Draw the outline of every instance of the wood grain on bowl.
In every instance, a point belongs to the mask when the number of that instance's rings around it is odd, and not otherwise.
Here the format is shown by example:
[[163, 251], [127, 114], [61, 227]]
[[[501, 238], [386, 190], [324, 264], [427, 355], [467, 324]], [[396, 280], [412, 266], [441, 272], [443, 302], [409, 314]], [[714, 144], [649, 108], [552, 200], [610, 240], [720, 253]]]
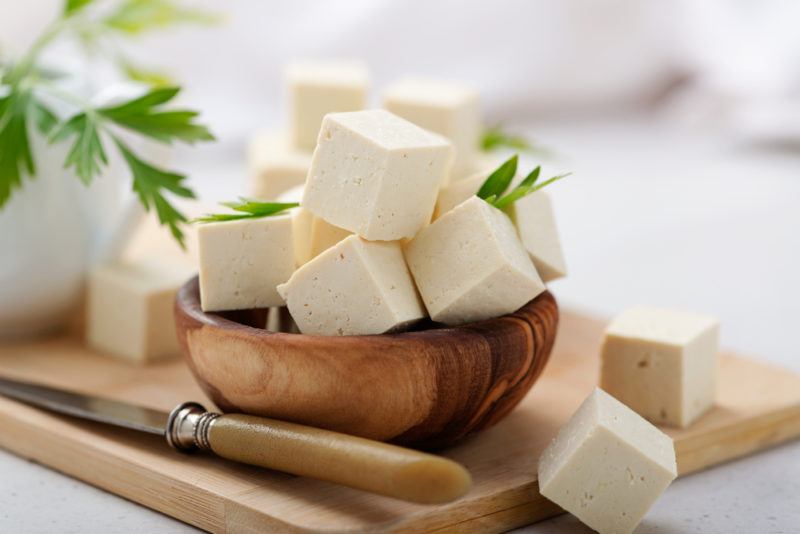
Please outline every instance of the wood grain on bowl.
[[542, 372], [551, 351], [557, 330], [558, 308], [554, 298], [547, 291], [515, 312], [504, 317], [461, 326], [381, 335], [330, 337], [270, 332], [262, 328], [265, 320], [263, 311], [228, 314], [203, 313], [200, 308], [197, 278], [183, 286], [176, 300], [176, 325], [183, 353], [200, 385], [222, 410], [266, 416], [375, 439], [430, 448], [445, 446], [501, 420], [524, 396]]

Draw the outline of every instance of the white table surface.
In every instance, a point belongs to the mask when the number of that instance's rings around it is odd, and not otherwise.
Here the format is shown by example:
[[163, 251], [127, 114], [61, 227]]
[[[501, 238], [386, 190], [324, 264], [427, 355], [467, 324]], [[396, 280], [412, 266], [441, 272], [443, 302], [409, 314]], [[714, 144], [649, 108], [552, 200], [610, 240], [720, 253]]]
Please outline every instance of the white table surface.
[[[800, 354], [796, 341], [796, 324], [800, 317], [800, 153], [756, 146], [713, 133], [637, 119], [546, 122], [535, 127], [536, 136], [569, 158], [552, 166], [572, 170], [577, 174], [552, 188], [571, 276], [551, 286], [563, 305], [609, 315], [636, 304], [675, 306], [715, 314], [722, 320], [724, 345], [800, 372]], [[636, 532], [743, 532], [788, 533], [800, 531], [800, 442], [795, 442], [676, 481], [650, 511]], [[51, 532], [113, 533], [122, 532], [186, 532], [196, 530], [170, 518], [11, 455], [0, 450], [0, 532], [28, 533]], [[244, 188], [244, 165], [235, 159], [243, 144], [232, 142], [193, 156], [182, 168], [189, 170], [199, 191], [212, 198], [231, 198]], [[566, 515], [522, 529], [532, 533], [589, 532], [576, 519]]]

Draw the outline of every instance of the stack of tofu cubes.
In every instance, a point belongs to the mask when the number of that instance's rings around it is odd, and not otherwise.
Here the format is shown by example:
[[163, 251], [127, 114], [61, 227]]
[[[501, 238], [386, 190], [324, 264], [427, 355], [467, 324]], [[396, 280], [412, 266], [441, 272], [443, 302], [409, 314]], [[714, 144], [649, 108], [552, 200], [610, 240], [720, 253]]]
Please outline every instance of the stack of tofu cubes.
[[296, 63], [287, 69], [291, 122], [287, 135], [259, 137], [251, 148], [251, 193], [259, 200], [299, 201], [301, 206], [278, 216], [203, 224], [199, 227], [201, 303], [205, 311], [287, 306], [301, 333], [319, 335], [364, 335], [398, 331], [424, 318], [451, 325], [486, 319], [514, 311], [546, 290], [543, 281], [563, 276], [565, 269], [550, 202], [540, 191], [530, 196], [539, 200], [506, 214], [474, 195], [491, 172], [478, 150], [481, 122], [477, 92], [459, 85], [433, 81], [409, 79], [390, 86], [384, 93], [384, 109], [365, 109], [370, 77], [363, 65], [340, 63]]

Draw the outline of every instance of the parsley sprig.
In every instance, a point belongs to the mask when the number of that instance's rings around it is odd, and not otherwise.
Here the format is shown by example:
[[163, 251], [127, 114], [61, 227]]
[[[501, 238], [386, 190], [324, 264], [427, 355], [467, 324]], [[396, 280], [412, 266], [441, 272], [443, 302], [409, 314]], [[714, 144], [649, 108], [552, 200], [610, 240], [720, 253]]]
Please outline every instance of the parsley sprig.
[[518, 155], [515, 154], [499, 166], [484, 182], [476, 195], [500, 210], [508, 207], [518, 200], [572, 174], [570, 173], [559, 174], [537, 184], [541, 171], [541, 165], [535, 168], [513, 189], [508, 193], [504, 195], [517, 172], [518, 160]]
[[223, 222], [228, 221], [259, 218], [276, 215], [299, 206], [297, 202], [284, 203], [280, 202], [264, 202], [240, 197], [239, 201], [221, 202], [220, 205], [227, 207], [237, 213], [207, 214], [191, 221], [191, 222], [198, 223]]
[[[187, 218], [171, 204], [170, 196], [194, 198], [194, 193], [186, 185], [184, 175], [157, 168], [140, 157], [127, 143], [122, 131], [168, 144], [178, 141], [189, 144], [215, 139], [208, 128], [197, 122], [197, 111], [165, 108], [179, 93], [180, 87], [166, 86], [153, 88], [141, 96], [113, 105], [98, 107], [62, 90], [53, 82], [64, 75], [36, 64], [41, 51], [57, 38], [71, 35], [87, 45], [101, 43], [106, 50], [111, 34], [135, 34], [180, 22], [208, 21], [209, 15], [182, 7], [173, 0], [121, 0], [99, 17], [89, 8], [96, 0], [66, 0], [61, 16], [42, 33], [24, 56], [14, 63], [0, 64], [0, 210], [27, 178], [33, 179], [37, 172], [30, 142], [32, 126], [52, 144], [71, 142], [63, 167], [73, 170], [78, 178], [87, 185], [103, 173], [109, 161], [108, 148], [114, 148], [121, 154], [131, 173], [133, 188], [146, 210], [154, 209], [161, 224], [168, 226], [175, 239], [183, 246], [182, 225]], [[62, 100], [79, 110], [64, 119], [59, 118], [47, 104], [50, 99]], [[124, 72], [131, 67], [118, 56], [119, 66]]]

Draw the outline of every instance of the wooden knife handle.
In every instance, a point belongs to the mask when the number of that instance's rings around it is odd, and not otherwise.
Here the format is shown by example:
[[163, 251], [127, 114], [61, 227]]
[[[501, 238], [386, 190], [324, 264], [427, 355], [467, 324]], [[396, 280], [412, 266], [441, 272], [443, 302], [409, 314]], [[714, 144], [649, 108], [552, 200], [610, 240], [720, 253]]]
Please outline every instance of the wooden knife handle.
[[212, 452], [227, 459], [336, 483], [413, 502], [431, 504], [450, 502], [464, 495], [470, 487], [471, 479], [469, 472], [461, 465], [448, 459], [389, 444], [296, 424], [247, 415], [232, 414], [218, 416], [208, 424], [207, 442]]

